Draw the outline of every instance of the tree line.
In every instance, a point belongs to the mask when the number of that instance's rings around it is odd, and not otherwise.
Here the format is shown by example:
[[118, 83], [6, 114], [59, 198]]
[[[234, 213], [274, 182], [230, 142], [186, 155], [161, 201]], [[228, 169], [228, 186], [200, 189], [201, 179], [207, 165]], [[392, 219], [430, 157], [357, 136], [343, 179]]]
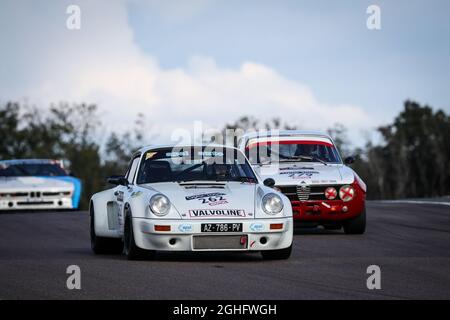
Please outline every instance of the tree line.
[[[106, 176], [125, 172], [131, 154], [139, 147], [149, 142], [145, 140], [144, 130], [145, 118], [138, 114], [134, 129], [121, 134], [111, 133], [107, 136], [104, 143], [98, 142], [98, 132], [102, 125], [98, 115], [97, 106], [92, 104], [75, 104], [61, 103], [50, 107], [48, 111], [13, 102], [9, 102], [0, 106], [0, 159], [31, 158], [68, 159], [72, 173], [83, 181], [82, 208], [86, 208], [90, 194], [106, 188]], [[405, 101], [403, 109], [390, 124], [376, 128], [383, 140], [376, 144], [369, 142], [362, 148], [351, 149], [346, 127], [338, 124], [328, 130], [344, 157], [352, 154], [357, 160], [352, 166], [368, 184], [368, 199], [386, 199], [436, 197], [450, 194], [450, 147], [450, 117], [442, 110], [435, 111], [430, 107], [411, 101]], [[254, 117], [244, 116], [232, 123], [225, 125], [224, 129], [299, 129], [276, 118], [264, 124]]]
[[87, 208], [90, 195], [107, 187], [106, 177], [125, 172], [132, 152], [142, 145], [143, 135], [141, 131], [141, 123], [137, 121], [135, 130], [121, 135], [112, 133], [108, 136], [104, 145], [98, 142], [98, 132], [101, 125], [98, 114], [97, 106], [93, 104], [75, 104], [61, 103], [57, 105], [52, 105], [48, 111], [13, 102], [8, 102], [0, 107], [0, 159], [34, 158], [61, 159], [69, 163], [71, 174], [81, 179], [83, 186], [83, 191], [80, 204], [83, 209]]

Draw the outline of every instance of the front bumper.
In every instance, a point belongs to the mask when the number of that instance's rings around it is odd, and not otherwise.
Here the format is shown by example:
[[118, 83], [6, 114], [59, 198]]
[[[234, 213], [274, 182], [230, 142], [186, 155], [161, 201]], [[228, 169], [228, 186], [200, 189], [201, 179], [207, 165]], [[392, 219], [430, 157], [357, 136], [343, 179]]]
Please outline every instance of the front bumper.
[[24, 199], [16, 198], [6, 198], [0, 200], [0, 210], [6, 211], [17, 210], [44, 210], [67, 209], [73, 209], [72, 197], [65, 197], [57, 198], [51, 197], [53, 198], [42, 198], [36, 199], [22, 198]]
[[366, 191], [362, 189], [358, 183], [354, 182], [352, 185], [355, 191], [353, 199], [346, 202], [340, 199], [332, 200], [307, 200], [303, 201], [291, 200], [294, 221], [299, 222], [323, 223], [332, 222], [339, 222], [354, 218], [360, 215], [364, 211], [366, 196]]
[[[262, 219], [252, 219], [240, 220], [236, 219], [216, 220], [198, 220], [194, 221], [190, 220], [159, 220], [139, 218], [133, 218], [133, 228], [136, 245], [142, 249], [168, 251], [250, 251], [273, 250], [287, 248], [292, 244], [293, 234], [293, 222], [292, 218]], [[194, 237], [211, 236], [216, 236], [220, 242], [220, 236], [230, 236], [228, 235], [243, 236], [246, 238], [246, 244], [242, 249], [212, 248], [208, 248], [198, 249], [194, 248]], [[201, 223], [242, 223], [242, 232], [233, 233], [201, 232]], [[170, 231], [155, 231], [155, 225], [162, 226], [170, 226]], [[270, 229], [272, 224], [282, 224], [282, 229]]]
[[364, 201], [353, 200], [348, 202], [344, 202], [340, 200], [332, 201], [291, 201], [293, 212], [294, 221], [308, 221], [312, 222], [329, 221], [339, 221], [353, 218], [361, 214], [364, 208]]

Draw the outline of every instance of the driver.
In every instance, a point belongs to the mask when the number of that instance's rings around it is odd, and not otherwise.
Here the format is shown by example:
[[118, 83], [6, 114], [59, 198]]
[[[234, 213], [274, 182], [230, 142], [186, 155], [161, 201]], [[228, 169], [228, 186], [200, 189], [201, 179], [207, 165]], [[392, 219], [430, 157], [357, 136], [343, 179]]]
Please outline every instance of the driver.
[[305, 144], [299, 144], [298, 146], [297, 144], [297, 149], [295, 153], [295, 156], [300, 156], [311, 157], [314, 150], [314, 146], [313, 145]]
[[229, 166], [225, 164], [215, 164], [214, 167], [215, 174], [217, 179], [224, 179], [229, 177]]

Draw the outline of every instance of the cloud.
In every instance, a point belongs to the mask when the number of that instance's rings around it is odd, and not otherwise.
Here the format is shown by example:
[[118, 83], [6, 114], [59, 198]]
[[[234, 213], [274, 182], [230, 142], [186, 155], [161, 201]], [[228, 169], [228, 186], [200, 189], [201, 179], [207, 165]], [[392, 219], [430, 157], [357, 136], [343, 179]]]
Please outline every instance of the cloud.
[[228, 69], [218, 66], [212, 58], [199, 55], [190, 58], [187, 67], [168, 69], [161, 67], [156, 58], [142, 51], [133, 39], [133, 31], [128, 22], [126, 2], [78, 1], [82, 12], [81, 31], [67, 30], [65, 26], [65, 9], [69, 2], [54, 3], [49, 7], [38, 6], [30, 1], [17, 3], [7, 2], [0, 5], [0, 20], [6, 22], [10, 27], [1, 29], [0, 35], [7, 52], [0, 60], [0, 100], [26, 98], [31, 102], [44, 106], [56, 101], [90, 102], [98, 104], [105, 124], [111, 128], [122, 130], [129, 128], [138, 113], [145, 114], [150, 129], [159, 134], [159, 140], [168, 140], [172, 131], [177, 128], [193, 128], [193, 121], [202, 121], [206, 126], [219, 128], [243, 115], [252, 115], [263, 120], [279, 117], [292, 125], [297, 125], [305, 129], [324, 129], [338, 122], [352, 128], [365, 128], [370, 124], [369, 117], [361, 107], [321, 102], [307, 85], [287, 79], [269, 66], [249, 61], [243, 62], [238, 68]]

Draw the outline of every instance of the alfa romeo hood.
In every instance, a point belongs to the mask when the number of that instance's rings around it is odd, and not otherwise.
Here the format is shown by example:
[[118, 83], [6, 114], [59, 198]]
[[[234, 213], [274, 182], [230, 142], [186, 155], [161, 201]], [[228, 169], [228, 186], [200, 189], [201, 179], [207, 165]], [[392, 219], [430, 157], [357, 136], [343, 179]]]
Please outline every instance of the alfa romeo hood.
[[255, 194], [256, 184], [236, 182], [214, 182], [210, 183], [204, 182], [188, 182], [184, 183], [172, 182], [168, 183], [159, 183], [150, 185], [153, 189], [167, 196], [178, 211], [183, 219], [202, 219], [217, 218], [221, 219], [232, 218], [245, 218], [254, 217]]
[[46, 177], [0, 177], [0, 190], [5, 191], [9, 191], [13, 192], [18, 191], [26, 191], [35, 190], [39, 191], [44, 190], [53, 190], [57, 191], [62, 190], [72, 191], [74, 188], [72, 183], [60, 180], [58, 178]]
[[254, 168], [263, 180], [267, 178], [274, 178], [276, 185], [287, 185], [310, 184], [334, 184], [349, 183], [353, 182], [354, 176], [351, 169], [345, 166], [332, 164], [330, 165], [303, 163], [285, 163], [278, 166], [274, 165], [268, 166], [255, 166]]

